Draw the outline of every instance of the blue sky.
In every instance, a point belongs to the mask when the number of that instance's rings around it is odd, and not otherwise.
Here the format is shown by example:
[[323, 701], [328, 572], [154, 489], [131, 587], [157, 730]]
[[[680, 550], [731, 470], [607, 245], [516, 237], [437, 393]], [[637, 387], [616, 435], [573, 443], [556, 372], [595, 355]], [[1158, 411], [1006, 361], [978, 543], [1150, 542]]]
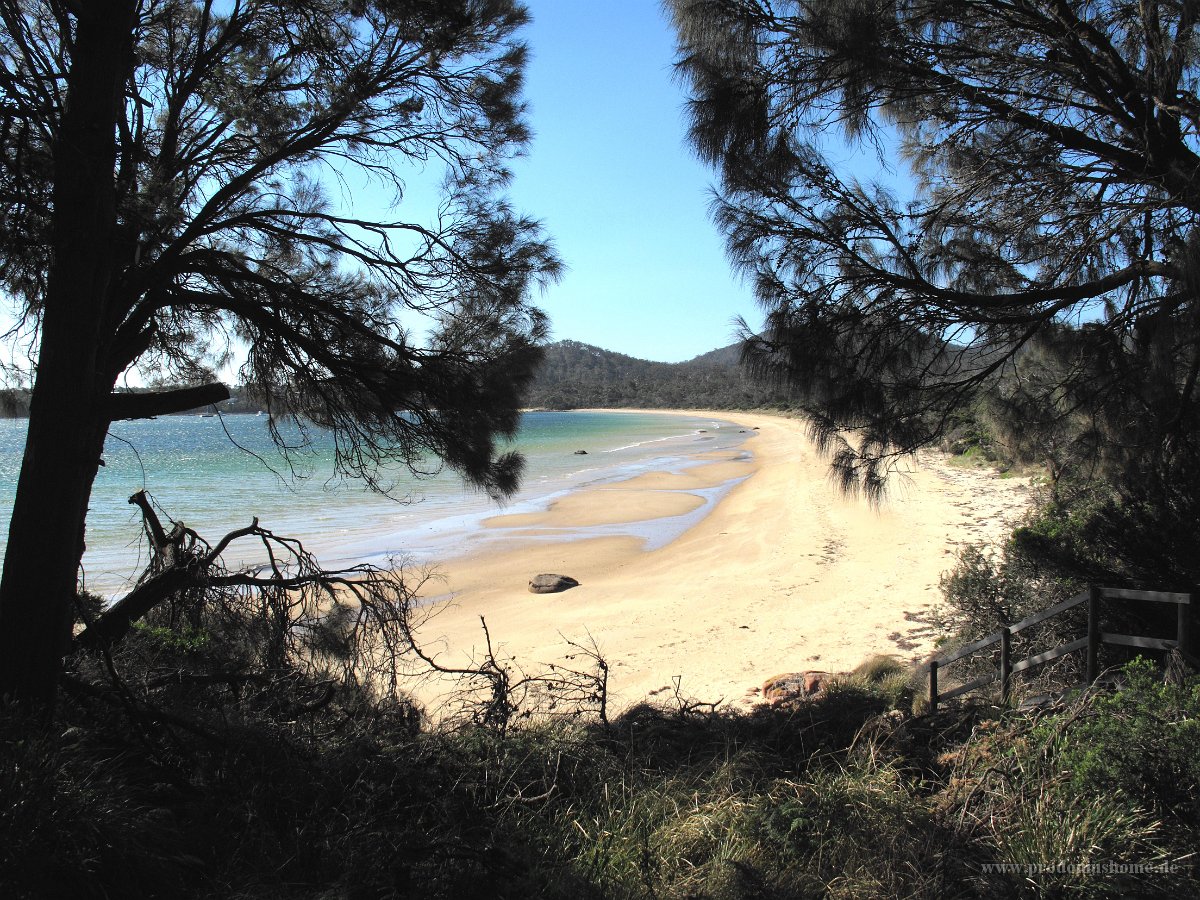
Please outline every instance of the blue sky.
[[715, 175], [695, 159], [686, 145], [682, 90], [671, 77], [675, 38], [656, 0], [526, 0], [534, 20], [524, 33], [533, 54], [527, 70], [526, 99], [535, 136], [527, 158], [517, 160], [511, 194], [517, 209], [543, 221], [568, 269], [540, 302], [551, 318], [553, 339], [574, 339], [642, 358], [670, 361], [684, 360], [734, 341], [736, 315], [756, 324], [762, 318], [749, 292], [727, 265], [721, 240], [707, 213]]
[[[542, 221], [566, 266], [565, 275], [537, 301], [550, 316], [553, 340], [574, 339], [641, 358], [678, 362], [734, 342], [737, 315], [756, 325], [762, 317], [750, 293], [727, 264], [723, 244], [707, 213], [715, 174], [696, 160], [685, 142], [684, 91], [673, 79], [674, 35], [657, 0], [525, 0], [533, 19], [522, 35], [531, 50], [525, 94], [534, 138], [526, 157], [516, 160], [510, 195], [517, 210]], [[425, 172], [411, 183], [410, 201], [429, 202], [438, 179]], [[0, 309], [0, 331], [9, 326], [8, 310]], [[8, 359], [8, 347], [0, 348], [0, 361]]]
[[[522, 34], [531, 51], [525, 95], [534, 136], [526, 157], [516, 161], [510, 195], [517, 210], [542, 221], [566, 266], [565, 275], [537, 301], [552, 319], [552, 339], [574, 339], [641, 358], [671, 361], [687, 359], [733, 342], [737, 315], [755, 324], [762, 318], [747, 286], [741, 284], [726, 262], [722, 241], [707, 214], [714, 174], [696, 160], [685, 142], [684, 90], [673, 80], [674, 36], [657, 0], [525, 0], [534, 20]], [[409, 199], [428, 200], [439, 178], [416, 176]], [[0, 331], [11, 325], [7, 309], [0, 309]], [[0, 361], [9, 359], [6, 347], [0, 349]]]

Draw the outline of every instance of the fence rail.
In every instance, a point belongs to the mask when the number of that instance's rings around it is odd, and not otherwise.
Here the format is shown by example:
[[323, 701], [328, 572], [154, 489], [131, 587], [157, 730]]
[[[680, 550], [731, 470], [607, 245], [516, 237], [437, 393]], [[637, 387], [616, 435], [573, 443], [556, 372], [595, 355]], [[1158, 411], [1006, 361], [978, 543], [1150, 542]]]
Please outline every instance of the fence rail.
[[[936, 711], [940, 701], [957, 697], [999, 681], [1001, 686], [1001, 703], [1009, 701], [1012, 675], [1052, 661], [1077, 650], [1086, 650], [1086, 678], [1089, 685], [1099, 677], [1098, 652], [1101, 644], [1159, 650], [1178, 649], [1186, 655], [1192, 654], [1192, 594], [1185, 593], [1092, 587], [1086, 591], [943, 656], [932, 659], [928, 665], [930, 712]], [[1100, 605], [1103, 600], [1146, 601], [1175, 604], [1178, 610], [1176, 638], [1168, 639], [1110, 633], [1101, 630]], [[1012, 636], [1027, 628], [1044, 622], [1085, 603], [1088, 607], [1087, 634], [1046, 651], [1028, 656], [1014, 663], [1010, 652]], [[947, 666], [997, 644], [1001, 645], [998, 669], [946, 691], [939, 691], [939, 673]]]

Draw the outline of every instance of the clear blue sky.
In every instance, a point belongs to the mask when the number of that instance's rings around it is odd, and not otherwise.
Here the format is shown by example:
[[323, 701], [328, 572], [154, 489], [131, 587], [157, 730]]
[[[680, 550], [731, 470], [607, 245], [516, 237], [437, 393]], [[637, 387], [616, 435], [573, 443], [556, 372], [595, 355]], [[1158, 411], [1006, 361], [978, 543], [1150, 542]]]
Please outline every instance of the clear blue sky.
[[553, 339], [574, 339], [642, 358], [677, 362], [733, 342], [737, 315], [756, 325], [762, 318], [749, 289], [730, 271], [720, 237], [707, 214], [714, 174], [695, 159], [685, 142], [684, 93], [673, 79], [674, 35], [656, 0], [526, 0], [534, 20], [524, 33], [533, 54], [527, 70], [528, 117], [535, 133], [528, 157], [517, 161], [511, 195], [518, 210], [543, 221], [568, 269], [562, 280], [547, 292], [540, 304], [551, 317]]

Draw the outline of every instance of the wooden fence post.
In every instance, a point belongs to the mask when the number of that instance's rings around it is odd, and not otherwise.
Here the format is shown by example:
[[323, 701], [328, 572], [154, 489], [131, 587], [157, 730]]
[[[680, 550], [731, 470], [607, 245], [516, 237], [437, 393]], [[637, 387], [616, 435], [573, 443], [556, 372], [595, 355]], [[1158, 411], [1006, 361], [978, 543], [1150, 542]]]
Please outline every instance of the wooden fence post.
[[1001, 705], [1007, 706], [1010, 698], [1011, 657], [1010, 652], [1011, 632], [1007, 626], [1000, 631], [1000, 671], [1001, 693]]
[[1098, 653], [1101, 633], [1100, 624], [1100, 605], [1101, 591], [1099, 587], [1093, 585], [1089, 589], [1086, 658], [1086, 680], [1089, 685], [1094, 683], [1098, 678], [1099, 673], [1098, 664]]
[[937, 682], [938, 662], [935, 658], [929, 665], [929, 701], [930, 713], [936, 713], [938, 702], [938, 686]]
[[1193, 654], [1192, 639], [1192, 622], [1193, 612], [1191, 603], [1197, 595], [1193, 593], [1188, 596], [1189, 602], [1177, 605], [1177, 649], [1186, 656]]

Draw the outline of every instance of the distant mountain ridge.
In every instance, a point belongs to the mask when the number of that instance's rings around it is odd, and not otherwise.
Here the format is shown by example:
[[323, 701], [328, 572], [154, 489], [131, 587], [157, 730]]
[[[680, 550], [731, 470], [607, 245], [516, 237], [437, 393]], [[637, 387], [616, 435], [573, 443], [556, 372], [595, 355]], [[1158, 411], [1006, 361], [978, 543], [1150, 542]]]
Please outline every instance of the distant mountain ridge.
[[[563, 340], [546, 346], [545, 358], [526, 397], [525, 405], [532, 408], [563, 409], [598, 407], [629, 408], [684, 408], [739, 409], [788, 406], [786, 393], [755, 382], [739, 365], [741, 343], [736, 343], [704, 353], [686, 362], [668, 363], [640, 359], [573, 340]], [[28, 391], [0, 391], [0, 417], [28, 416]], [[255, 412], [261, 407], [235, 388], [233, 398], [220, 405], [221, 412]]]
[[526, 405], [534, 408], [563, 409], [595, 407], [694, 408], [730, 409], [785, 405], [788, 399], [782, 392], [754, 382], [739, 365], [741, 343], [716, 349], [681, 363], [668, 363], [643, 360], [573, 340], [563, 340], [547, 346], [544, 361], [527, 395]]

